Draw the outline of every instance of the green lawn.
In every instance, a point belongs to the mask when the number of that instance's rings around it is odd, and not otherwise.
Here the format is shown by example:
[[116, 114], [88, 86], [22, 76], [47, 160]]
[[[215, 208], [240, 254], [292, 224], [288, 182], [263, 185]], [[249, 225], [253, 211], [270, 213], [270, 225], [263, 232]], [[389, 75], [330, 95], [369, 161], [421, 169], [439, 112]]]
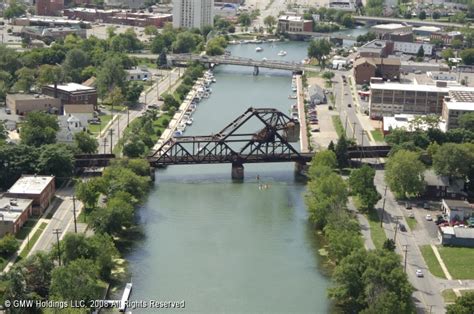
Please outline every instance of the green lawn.
[[369, 212], [367, 216], [369, 222], [370, 228], [371, 237], [374, 244], [377, 249], [381, 249], [383, 246], [383, 244], [387, 238], [383, 228], [380, 225], [380, 218], [375, 209], [374, 209], [370, 211]]
[[414, 230], [417, 224], [417, 222], [415, 218], [413, 218], [407, 217], [406, 220], [408, 225], [410, 229], [410, 230]]
[[304, 74], [308, 77], [306, 78], [316, 77], [320, 77], [320, 72], [310, 71], [308, 72], [307, 72]]
[[425, 245], [420, 247], [421, 252], [428, 267], [430, 271], [433, 275], [444, 279], [446, 278], [438, 261], [430, 245]]
[[29, 242], [29, 243], [21, 252], [19, 256], [21, 258], [26, 258], [29, 253], [31, 249], [34, 245], [44, 230], [46, 228], [47, 224], [46, 222], [42, 222], [41, 224], [34, 234], [30, 237]]
[[474, 257], [474, 248], [448, 247], [441, 246], [437, 248], [447, 268], [453, 279], [474, 279], [474, 269], [473, 265]]
[[378, 129], [371, 131], [371, 134], [375, 141], [379, 142], [383, 142], [384, 141], [384, 137], [382, 132]]
[[[126, 110], [127, 106], [123, 105], [114, 105], [113, 107], [113, 111], [116, 112]], [[112, 106], [107, 104], [101, 104], [107, 108], [107, 110], [112, 111]]]
[[89, 128], [90, 132], [94, 133], [98, 133], [101, 132], [112, 118], [112, 115], [103, 115], [99, 117], [101, 118], [101, 124], [99, 125], [89, 125]]
[[454, 289], [447, 289], [442, 291], [442, 295], [444, 299], [445, 303], [454, 303], [456, 301], [457, 297], [453, 290]]
[[17, 239], [22, 240], [26, 239], [27, 236], [34, 227], [38, 221], [38, 219], [34, 219], [30, 218], [22, 227], [18, 233], [15, 236]]
[[336, 132], [339, 137], [345, 134], [344, 129], [341, 121], [339, 116], [332, 116], [333, 125], [334, 125]]
[[472, 289], [467, 289], [463, 290], [460, 290], [461, 295], [464, 295], [470, 293], [474, 293], [474, 290]]

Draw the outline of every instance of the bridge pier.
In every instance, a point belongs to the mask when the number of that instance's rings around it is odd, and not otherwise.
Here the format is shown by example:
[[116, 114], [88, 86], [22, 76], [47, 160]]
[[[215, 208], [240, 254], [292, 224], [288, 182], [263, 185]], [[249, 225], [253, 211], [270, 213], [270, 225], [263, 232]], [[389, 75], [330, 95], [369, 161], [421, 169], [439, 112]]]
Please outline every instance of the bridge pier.
[[258, 76], [259, 72], [259, 67], [258, 66], [254, 66], [253, 76], [254, 74], [254, 76]]
[[232, 179], [237, 180], [243, 180], [244, 178], [244, 167], [242, 163], [232, 163], [232, 168], [231, 173]]
[[301, 162], [297, 161], [299, 162], [295, 162], [295, 174], [303, 174], [303, 171], [307, 169], [307, 165], [306, 162]]

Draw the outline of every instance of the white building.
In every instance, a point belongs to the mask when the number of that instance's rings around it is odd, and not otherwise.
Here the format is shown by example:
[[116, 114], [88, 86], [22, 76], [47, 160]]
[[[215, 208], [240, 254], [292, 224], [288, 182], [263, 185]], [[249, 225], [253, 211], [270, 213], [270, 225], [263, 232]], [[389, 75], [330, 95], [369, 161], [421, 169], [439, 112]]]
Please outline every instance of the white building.
[[146, 69], [135, 68], [135, 69], [126, 70], [127, 75], [126, 78], [127, 81], [144, 81], [151, 80], [152, 78], [152, 74]]
[[214, 11], [214, 0], [173, 0], [173, 26], [176, 28], [201, 28], [207, 25], [213, 25]]
[[105, 0], [105, 4], [110, 7], [115, 7], [126, 8], [135, 9], [144, 8], [145, 6], [145, 1], [143, 0]]
[[394, 51], [403, 52], [401, 53], [416, 55], [420, 49], [421, 46], [423, 46], [424, 55], [427, 56], [433, 55], [432, 54], [433, 45], [431, 44], [420, 43], [412, 42], [403, 42], [395, 41], [394, 44]]

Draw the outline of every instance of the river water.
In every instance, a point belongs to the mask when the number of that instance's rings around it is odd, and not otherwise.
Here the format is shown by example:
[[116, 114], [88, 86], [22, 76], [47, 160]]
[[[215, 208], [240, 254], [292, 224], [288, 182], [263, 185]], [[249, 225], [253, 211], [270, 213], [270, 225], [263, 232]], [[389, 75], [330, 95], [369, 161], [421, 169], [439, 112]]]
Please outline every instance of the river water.
[[[245, 179], [242, 184], [231, 181], [231, 164], [212, 165], [173, 166], [163, 170], [157, 170], [155, 185], [139, 215], [146, 237], [127, 257], [133, 277], [133, 300], [185, 301], [185, 313], [327, 313], [329, 306], [326, 290], [330, 280], [322, 274], [319, 265], [318, 244], [308, 224], [304, 201], [305, 185], [294, 177], [294, 165], [290, 163], [245, 165]], [[186, 130], [185, 135], [204, 135], [217, 132], [250, 107], [272, 107], [287, 113], [294, 100], [288, 99], [291, 89], [291, 72], [261, 69], [259, 76], [252, 76], [253, 68], [229, 66], [220, 66], [215, 71], [216, 83], [212, 85], [213, 92], [210, 98], [200, 103], [194, 115], [194, 124]], [[228, 47], [235, 56], [300, 61], [306, 57], [307, 43], [295, 42], [271, 44], [258, 44], [265, 50], [259, 54], [255, 52], [256, 45], [237, 45]], [[269, 187], [263, 191], [258, 188], [257, 176]], [[133, 313], [157, 312], [151, 309], [138, 309]], [[276, 55], [281, 49], [289, 53], [284, 58]], [[299, 143], [292, 144], [299, 149]]]

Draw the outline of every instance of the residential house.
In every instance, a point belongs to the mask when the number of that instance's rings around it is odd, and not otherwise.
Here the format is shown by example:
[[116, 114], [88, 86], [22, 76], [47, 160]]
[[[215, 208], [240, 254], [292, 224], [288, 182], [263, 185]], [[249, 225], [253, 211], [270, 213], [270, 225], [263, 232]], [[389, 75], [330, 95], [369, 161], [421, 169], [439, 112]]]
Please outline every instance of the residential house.
[[465, 220], [470, 218], [473, 214], [474, 210], [474, 206], [464, 200], [443, 199], [441, 207], [442, 211], [448, 216], [448, 220], [451, 224], [457, 221], [461, 222]]
[[316, 105], [323, 104], [327, 103], [326, 95], [324, 92], [323, 88], [322, 88], [318, 85], [311, 85], [308, 89], [309, 98], [309, 102]]
[[146, 69], [136, 68], [134, 69], [126, 70], [127, 75], [126, 76], [127, 81], [144, 81], [151, 80], [152, 78], [152, 74]]

